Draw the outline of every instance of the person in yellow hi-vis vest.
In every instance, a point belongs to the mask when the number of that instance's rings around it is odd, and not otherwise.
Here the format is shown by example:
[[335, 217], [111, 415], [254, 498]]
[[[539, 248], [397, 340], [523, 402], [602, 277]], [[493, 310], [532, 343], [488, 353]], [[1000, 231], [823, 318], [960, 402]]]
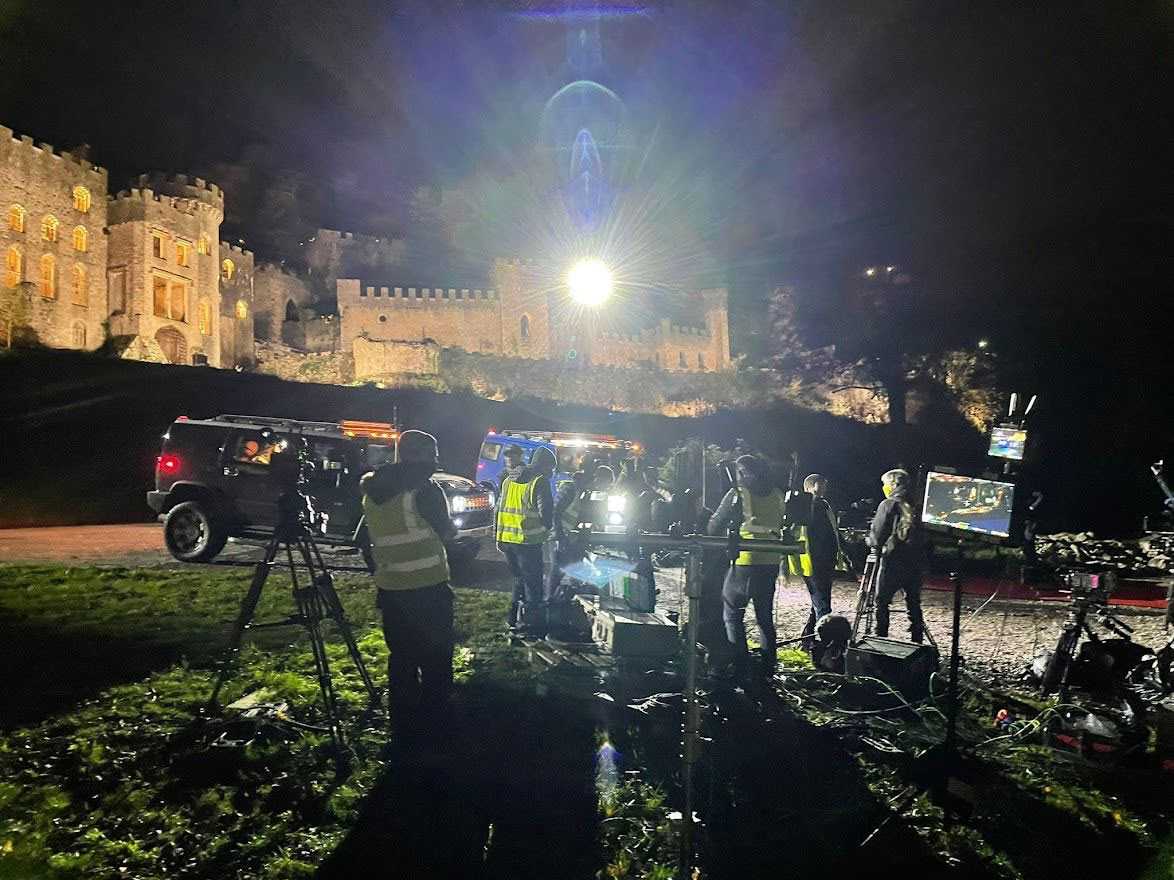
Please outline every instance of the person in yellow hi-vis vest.
[[362, 505], [374, 560], [377, 603], [382, 612], [384, 637], [388, 648], [389, 707], [393, 730], [410, 735], [427, 731], [428, 726], [439, 719], [453, 685], [453, 594], [449, 584], [449, 569], [444, 541], [456, 534], [442, 489], [429, 479], [439, 466], [436, 438], [424, 432], [411, 430], [403, 432], [398, 443], [398, 462], [381, 466], [361, 479]]
[[552, 530], [554, 509], [550, 479], [556, 465], [555, 454], [545, 446], [534, 450], [530, 465], [506, 477], [502, 484], [496, 515], [496, 539], [498, 548], [505, 556], [515, 579], [515, 584], [509, 615], [509, 626], [513, 629], [523, 625], [528, 632], [540, 637], [545, 634], [546, 625], [540, 618], [544, 601], [544, 577], [543, 546]]
[[[744, 618], [746, 606], [752, 601], [761, 640], [760, 654], [765, 672], [771, 673], [777, 665], [777, 635], [773, 617], [773, 605], [782, 554], [772, 551], [742, 551], [728, 571], [722, 588], [723, 616], [727, 639], [734, 652], [735, 671], [743, 678], [748, 670], [749, 659]], [[771, 484], [767, 464], [756, 456], [744, 455], [737, 459], [738, 486], [730, 489], [717, 508], [707, 528], [710, 535], [725, 534], [735, 517], [737, 499], [741, 498], [743, 519], [740, 535], [748, 539], [778, 539], [783, 524], [786, 504], [783, 492]]]

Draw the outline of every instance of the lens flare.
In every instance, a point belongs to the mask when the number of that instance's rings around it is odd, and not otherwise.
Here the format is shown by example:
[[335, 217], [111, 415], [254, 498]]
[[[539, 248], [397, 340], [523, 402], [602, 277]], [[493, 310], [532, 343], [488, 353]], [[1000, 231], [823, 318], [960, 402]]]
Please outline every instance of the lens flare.
[[581, 260], [573, 266], [567, 276], [567, 283], [572, 299], [581, 304], [591, 306], [599, 306], [612, 294], [613, 281], [611, 272], [602, 261], [595, 259]]

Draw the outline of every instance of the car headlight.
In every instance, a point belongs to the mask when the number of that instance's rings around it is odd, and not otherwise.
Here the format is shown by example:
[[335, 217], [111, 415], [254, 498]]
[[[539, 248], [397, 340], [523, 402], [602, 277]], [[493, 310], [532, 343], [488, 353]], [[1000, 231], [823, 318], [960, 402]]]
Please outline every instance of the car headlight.
[[618, 512], [622, 513], [626, 508], [627, 497], [623, 495], [609, 495], [607, 501], [607, 508], [609, 512]]
[[616, 511], [608, 512], [607, 520], [609, 525], [623, 525], [624, 519], [622, 513]]
[[490, 507], [495, 506], [496, 500], [496, 494], [492, 491], [487, 491], [488, 503]]
[[450, 508], [453, 513], [460, 513], [466, 511], [468, 507], [468, 499], [464, 496], [459, 495], [453, 497], [450, 502]]

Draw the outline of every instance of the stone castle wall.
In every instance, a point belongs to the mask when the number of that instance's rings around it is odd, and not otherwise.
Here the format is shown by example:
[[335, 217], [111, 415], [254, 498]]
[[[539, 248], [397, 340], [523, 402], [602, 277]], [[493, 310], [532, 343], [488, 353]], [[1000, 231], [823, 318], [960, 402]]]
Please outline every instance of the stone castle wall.
[[[15, 137], [12, 130], [0, 125], [0, 293], [4, 293], [4, 338], [10, 318], [44, 345], [66, 348], [97, 349], [105, 340], [104, 324], [107, 314], [106, 265], [108, 171], [67, 152], [58, 153], [50, 144], [35, 144], [30, 137]], [[46, 241], [42, 234], [42, 220], [49, 215], [57, 220], [56, 241]], [[74, 187], [84, 187], [89, 194], [89, 209], [83, 212], [75, 206]], [[52, 287], [41, 286], [44, 257], [52, 259]], [[23, 230], [10, 228], [10, 213], [15, 207], [23, 211]], [[79, 228], [85, 231], [84, 250], [75, 249], [74, 232]], [[10, 254], [16, 261], [12, 278], [7, 277]], [[31, 282], [31, 286], [20, 287], [21, 282]]]
[[[221, 270], [219, 281], [221, 294], [220, 309], [221, 344], [222, 350], [219, 366], [226, 368], [238, 366], [251, 367], [255, 361], [254, 343], [255, 331], [255, 269], [253, 253], [239, 246], [220, 242], [218, 251]], [[232, 277], [226, 277], [225, 260], [232, 261]]]
[[350, 352], [356, 339], [415, 341], [433, 340], [441, 345], [494, 353], [502, 352], [501, 305], [496, 290], [422, 287], [392, 287], [367, 284], [355, 279], [341, 279], [337, 282], [342, 349]]

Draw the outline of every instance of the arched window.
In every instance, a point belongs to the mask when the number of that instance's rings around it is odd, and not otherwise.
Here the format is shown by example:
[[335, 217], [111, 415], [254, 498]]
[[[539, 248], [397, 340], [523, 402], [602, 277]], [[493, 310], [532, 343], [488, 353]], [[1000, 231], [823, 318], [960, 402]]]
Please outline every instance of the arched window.
[[6, 256], [5, 284], [9, 287], [14, 287], [23, 281], [23, 260], [22, 253], [17, 247], [13, 246], [8, 249]]
[[287, 301], [285, 309], [285, 320], [288, 322], [296, 322], [299, 318], [298, 308], [292, 300]]
[[698, 368], [703, 370], [707, 368], [706, 367], [704, 353], [698, 351], [697, 358], [697, 364]]
[[202, 299], [199, 304], [198, 309], [198, 324], [199, 332], [205, 336], [210, 336], [212, 332], [212, 315], [211, 306], [208, 300]]
[[230, 259], [226, 259], [222, 261], [222, 277], [226, 280], [231, 280], [235, 272], [235, 263]]
[[72, 334], [73, 336], [73, 347], [83, 350], [86, 346], [86, 328], [83, 322], [76, 322], [73, 326]]
[[197, 241], [197, 253], [201, 255], [207, 255], [210, 253], [209, 246], [209, 241], [207, 237], [203, 235], [200, 235]]
[[59, 222], [53, 215], [45, 215], [42, 220], [42, 236], [43, 240], [53, 242], [57, 241], [58, 237], [58, 230]]
[[38, 287], [40, 295], [46, 299], [56, 299], [56, 270], [55, 259], [51, 254], [46, 254], [41, 257], [40, 266], [40, 275]]
[[248, 316], [248, 303], [242, 299], [237, 301], [235, 308], [235, 313], [238, 320], [245, 320]]
[[91, 206], [91, 193], [86, 187], [79, 185], [74, 187], [73, 192], [73, 197], [75, 209], [84, 213], [88, 213]]
[[79, 226], [73, 230], [72, 240], [73, 250], [80, 252], [84, 252], [88, 250], [88, 233], [85, 227]]
[[23, 233], [25, 229], [26, 211], [21, 205], [12, 205], [9, 210], [8, 217], [8, 229], [13, 232]]
[[86, 270], [84, 266], [79, 263], [74, 265], [73, 270], [72, 303], [76, 305], [84, 306], [88, 306], [88, 283]]
[[530, 333], [530, 320], [528, 315], [522, 315], [520, 321], [520, 338], [524, 341], [529, 339]]
[[678, 359], [679, 367], [683, 368], [687, 368], [687, 360], [686, 355], [683, 351], [678, 353], [680, 354]]

